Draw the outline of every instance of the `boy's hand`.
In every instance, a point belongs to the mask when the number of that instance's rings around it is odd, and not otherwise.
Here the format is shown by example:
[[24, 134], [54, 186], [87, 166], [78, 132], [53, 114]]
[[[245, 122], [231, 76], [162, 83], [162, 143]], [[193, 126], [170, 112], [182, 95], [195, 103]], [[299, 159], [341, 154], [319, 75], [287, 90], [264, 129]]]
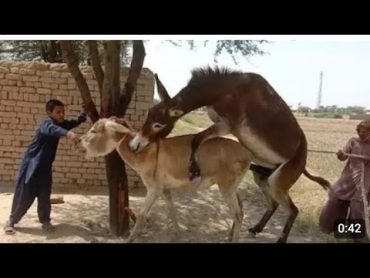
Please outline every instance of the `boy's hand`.
[[347, 159], [347, 156], [342, 152], [344, 151], [340, 150], [335, 154], [337, 154], [337, 158], [341, 161], [343, 161]]
[[86, 105], [84, 104], [82, 104], [82, 111], [79, 116], [78, 118], [80, 122], [81, 123], [86, 121], [87, 117], [86, 109]]
[[67, 139], [75, 143], [78, 141], [78, 137], [77, 134], [73, 133], [75, 132], [69, 131], [68, 131], [66, 135]]
[[81, 123], [85, 122], [87, 118], [86, 117], [86, 112], [85, 114], [84, 112], [80, 114], [78, 118], [79, 122]]

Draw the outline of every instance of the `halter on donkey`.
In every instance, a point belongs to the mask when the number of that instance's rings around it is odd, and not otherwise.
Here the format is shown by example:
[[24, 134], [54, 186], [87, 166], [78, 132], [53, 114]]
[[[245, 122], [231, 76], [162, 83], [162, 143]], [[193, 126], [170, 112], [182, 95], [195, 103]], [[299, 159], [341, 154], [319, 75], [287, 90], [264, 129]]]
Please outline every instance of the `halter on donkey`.
[[200, 176], [199, 168], [196, 162], [195, 154], [200, 144], [208, 139], [229, 134], [233, 134], [245, 148], [250, 151], [255, 168], [267, 170], [268, 174], [260, 175], [260, 186], [269, 203], [269, 207], [257, 225], [249, 230], [253, 234], [261, 232], [266, 224], [280, 204], [289, 211], [289, 215], [278, 242], [286, 242], [288, 235], [298, 213], [298, 210], [287, 192], [302, 174], [321, 185], [326, 189], [330, 187], [329, 182], [322, 178], [310, 175], [305, 168], [307, 155], [307, 142], [304, 134], [297, 121], [288, 106], [267, 81], [259, 74], [234, 71], [223, 68], [208, 68], [192, 70], [192, 77], [186, 86], [175, 96], [171, 98], [156, 74], [155, 75], [161, 102], [150, 109], [146, 120], [141, 130], [130, 143], [131, 150], [139, 151], [151, 142], [164, 137], [170, 133], [178, 119], [189, 112], [203, 106], [208, 106], [210, 118], [216, 123], [212, 126], [196, 135], [192, 144], [192, 151], [190, 159], [190, 180]]

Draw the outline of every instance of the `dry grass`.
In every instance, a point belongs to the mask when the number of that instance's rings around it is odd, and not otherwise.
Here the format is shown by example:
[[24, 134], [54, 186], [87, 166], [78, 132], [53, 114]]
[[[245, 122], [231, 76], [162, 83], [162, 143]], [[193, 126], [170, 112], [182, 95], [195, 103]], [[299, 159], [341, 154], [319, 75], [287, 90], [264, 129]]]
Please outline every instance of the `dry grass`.
[[[319, 242], [338, 242], [338, 241], [321, 233], [318, 229], [318, 217], [327, 197], [327, 193], [317, 184], [302, 176], [290, 191], [290, 195], [297, 206], [300, 212], [293, 228], [294, 233], [316, 238]], [[297, 117], [299, 123], [303, 129], [307, 138], [309, 150], [338, 151], [352, 137], [356, 135], [355, 130], [358, 121], [353, 120], [331, 119], [322, 119], [301, 117]], [[337, 160], [335, 155], [326, 153], [308, 152], [307, 168], [312, 174], [321, 176], [334, 183], [339, 176], [345, 164]], [[177, 135], [189, 133], [195, 133], [212, 124], [206, 114], [190, 113], [178, 122], [173, 133]], [[253, 181], [251, 173], [248, 173], [245, 177], [241, 189], [245, 200], [261, 206], [261, 216], [264, 210], [265, 201], [263, 195]]]

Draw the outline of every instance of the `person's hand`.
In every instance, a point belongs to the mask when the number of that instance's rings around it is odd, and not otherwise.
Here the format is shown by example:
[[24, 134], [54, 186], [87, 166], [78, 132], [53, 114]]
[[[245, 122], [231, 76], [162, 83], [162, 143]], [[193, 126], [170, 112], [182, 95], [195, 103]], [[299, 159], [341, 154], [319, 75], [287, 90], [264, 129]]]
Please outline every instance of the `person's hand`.
[[338, 159], [341, 161], [344, 161], [347, 157], [342, 150], [339, 150], [336, 154]]
[[82, 104], [82, 111], [79, 116], [79, 118], [78, 116], [79, 120], [81, 123], [86, 121], [87, 117], [86, 109], [86, 105], [84, 104]]
[[70, 141], [75, 143], [78, 142], [78, 138], [77, 134], [73, 133], [75, 132], [69, 131], [68, 131], [66, 135], [67, 139], [70, 140]]
[[81, 124], [82, 123], [86, 121], [87, 117], [86, 118], [86, 113], [84, 112], [82, 113], [78, 116], [78, 119]]

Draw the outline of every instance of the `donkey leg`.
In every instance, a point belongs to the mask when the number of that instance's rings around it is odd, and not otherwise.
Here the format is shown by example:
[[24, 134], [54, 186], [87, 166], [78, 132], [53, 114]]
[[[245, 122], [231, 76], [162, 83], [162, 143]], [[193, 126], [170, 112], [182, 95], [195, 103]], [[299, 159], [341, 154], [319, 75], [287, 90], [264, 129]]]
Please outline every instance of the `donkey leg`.
[[253, 227], [249, 229], [249, 234], [252, 238], [253, 237], [258, 233], [262, 232], [265, 226], [276, 210], [278, 206], [278, 203], [271, 197], [268, 186], [268, 176], [253, 172], [255, 183], [259, 186], [265, 197], [268, 203], [268, 207], [264, 214], [258, 223]]
[[228, 125], [225, 121], [220, 121], [218, 122], [207, 129], [195, 135], [191, 143], [191, 151], [189, 163], [189, 177], [190, 181], [192, 181], [196, 178], [200, 177], [200, 175], [201, 175], [199, 166], [195, 160], [195, 154], [199, 147], [201, 143], [202, 143], [207, 140], [215, 137], [220, 136], [226, 135], [230, 133], [230, 129]]
[[288, 237], [291, 229], [297, 216], [299, 212], [297, 208], [291, 199], [288, 193], [290, 188], [296, 181], [300, 177], [293, 171], [297, 169], [290, 160], [289, 162], [283, 164], [268, 178], [269, 190], [270, 194], [273, 199], [287, 211], [289, 215], [282, 232], [277, 242], [278, 243], [286, 243]]
[[179, 227], [177, 218], [176, 209], [172, 200], [172, 196], [170, 190], [164, 190], [164, 195], [167, 206], [169, 210], [169, 216], [177, 234], [181, 233], [180, 232], [180, 227]]
[[288, 210], [289, 214], [288, 218], [284, 227], [282, 233], [277, 242], [278, 243], [286, 243], [291, 229], [297, 216], [299, 212], [298, 209], [293, 202], [287, 192], [280, 192], [274, 195], [275, 199], [277, 199], [280, 204]]
[[243, 218], [243, 213], [241, 200], [237, 193], [236, 188], [231, 188], [223, 185], [219, 185], [219, 189], [224, 200], [227, 204], [229, 208], [230, 214], [230, 215], [233, 219], [233, 222], [232, 227], [228, 235], [228, 240], [232, 242], [238, 242], [239, 240], [239, 236], [242, 222]]
[[150, 189], [152, 190], [148, 190], [144, 203], [143, 208], [138, 215], [137, 218], [135, 225], [131, 234], [127, 240], [127, 242], [133, 242], [134, 240], [139, 234], [144, 226], [145, 220], [152, 206], [157, 199], [159, 195], [159, 191], [154, 189]]

